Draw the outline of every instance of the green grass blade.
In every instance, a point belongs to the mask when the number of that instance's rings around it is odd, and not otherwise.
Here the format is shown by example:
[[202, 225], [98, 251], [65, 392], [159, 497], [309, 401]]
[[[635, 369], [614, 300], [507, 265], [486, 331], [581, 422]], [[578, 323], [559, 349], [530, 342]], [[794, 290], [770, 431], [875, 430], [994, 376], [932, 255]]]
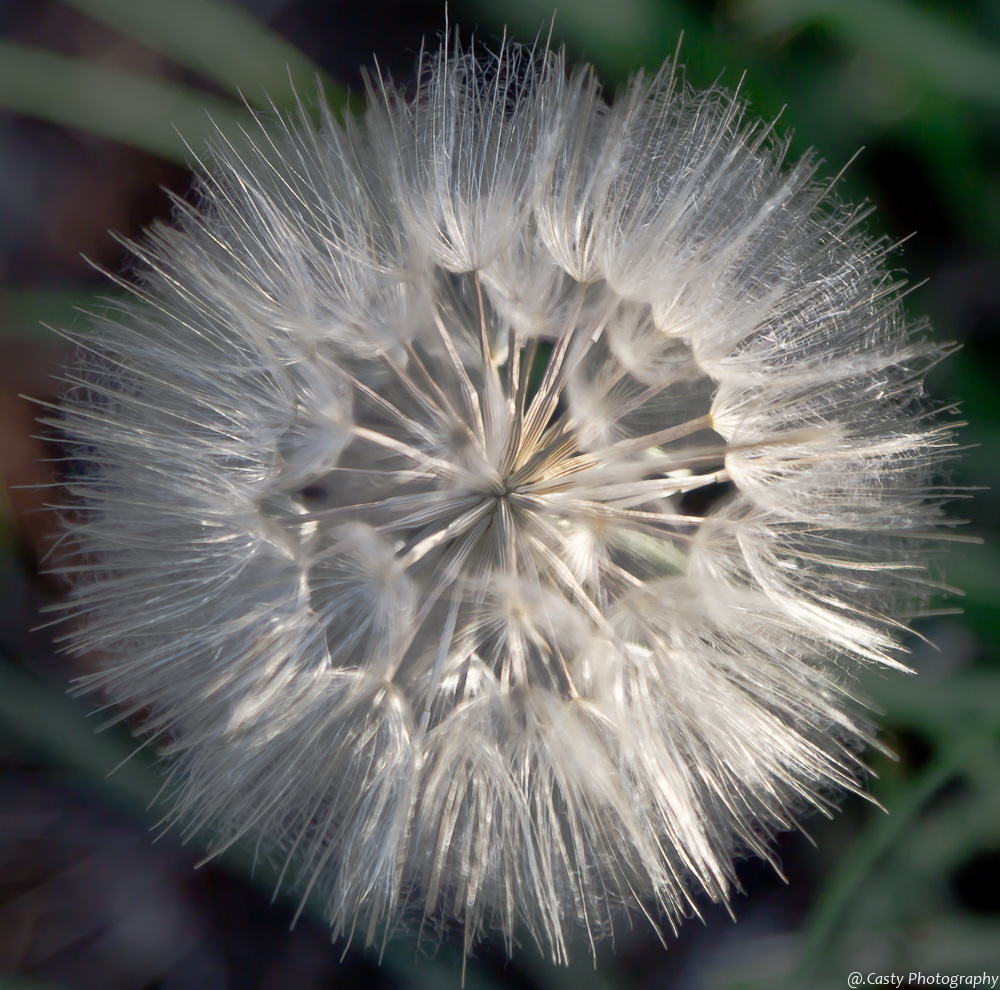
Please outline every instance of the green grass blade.
[[913, 780], [896, 791], [893, 799], [887, 802], [887, 814], [880, 814], [873, 818], [841, 860], [840, 868], [833, 873], [817, 899], [803, 927], [804, 938], [798, 974], [803, 980], [816, 969], [831, 938], [855, 898], [878, 863], [928, 801], [956, 774], [960, 772], [970, 758], [984, 746], [995, 743], [994, 736], [976, 734], [942, 747], [940, 754]]
[[28, 979], [20, 976], [0, 975], [0, 990], [59, 990], [54, 984], [39, 982], [33, 979]]
[[13, 288], [0, 288], [0, 340], [32, 340], [55, 345], [59, 340], [47, 326], [85, 331], [90, 323], [78, 310], [104, 309], [104, 299], [117, 295], [110, 285], [92, 290], [37, 287]]
[[805, 24], [820, 24], [846, 44], [871, 51], [881, 60], [889, 61], [956, 98], [973, 101], [995, 109], [1000, 108], [1000, 51], [985, 41], [914, 5], [895, 0], [743, 0], [736, 8], [736, 18], [759, 34], [774, 35]]
[[212, 121], [226, 134], [235, 134], [249, 119], [249, 114], [225, 100], [164, 80], [96, 65], [81, 59], [57, 54], [0, 39], [0, 108], [115, 140], [185, 166], [190, 165], [190, 156], [183, 139], [199, 150]]
[[85, 707], [0, 657], [0, 735], [41, 758], [46, 764], [58, 767], [87, 784], [108, 803], [141, 817], [156, 800], [162, 781], [147, 753], [134, 753], [138, 746], [123, 728], [98, 734], [95, 729], [98, 720], [87, 719]]
[[321, 82], [328, 102], [339, 107], [346, 103], [346, 92], [293, 45], [235, 4], [221, 0], [93, 0], [63, 0], [70, 6], [134, 38], [155, 51], [215, 82], [231, 93], [240, 95], [255, 106], [268, 106], [268, 98], [280, 109], [289, 110], [295, 107], [294, 92], [310, 97], [315, 92], [317, 80]]

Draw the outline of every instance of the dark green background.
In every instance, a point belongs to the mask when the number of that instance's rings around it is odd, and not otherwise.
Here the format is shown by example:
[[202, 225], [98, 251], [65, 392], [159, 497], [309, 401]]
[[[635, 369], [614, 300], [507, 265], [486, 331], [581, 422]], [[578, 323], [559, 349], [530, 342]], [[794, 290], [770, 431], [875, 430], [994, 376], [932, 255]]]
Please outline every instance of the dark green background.
[[[844, 987], [849, 973], [1000, 974], [1000, 670], [996, 661], [1000, 466], [1000, 2], [920, 3], [903, 0], [743, 0], [707, 4], [664, 0], [563, 0], [555, 17], [547, 0], [496, 3], [450, 0], [449, 18], [463, 33], [493, 44], [505, 31], [527, 42], [551, 29], [552, 43], [596, 64], [611, 90], [643, 66], [656, 69], [678, 46], [690, 83], [742, 88], [759, 114], [794, 132], [792, 156], [816, 147], [834, 175], [863, 147], [839, 184], [842, 197], [875, 204], [870, 230], [902, 242], [894, 263], [915, 285], [907, 303], [913, 316], [930, 315], [938, 338], [963, 345], [930, 378], [937, 403], [960, 402], [967, 450], [953, 465], [951, 481], [964, 493], [951, 510], [983, 544], [958, 543], [945, 561], [948, 581], [966, 593], [936, 602], [943, 614], [920, 619], [912, 645], [919, 678], [874, 678], [869, 686], [897, 762], [873, 755], [872, 794], [891, 814], [851, 798], [831, 821], [815, 818], [803, 823], [817, 847], [796, 833], [779, 844], [787, 886], [758, 863], [742, 867], [747, 896], [733, 900], [737, 924], [711, 905], [664, 948], [639, 924], [599, 950], [596, 971], [582, 945], [571, 970], [555, 970], [526, 945], [509, 965], [488, 945], [468, 967], [467, 986], [589, 987]], [[114, 269], [123, 255], [102, 230], [114, 224], [129, 234], [168, 209], [156, 182], [185, 193], [190, 177], [174, 161], [190, 160], [170, 122], [197, 148], [202, 103], [224, 124], [240, 115], [235, 88], [257, 103], [261, 81], [279, 106], [289, 106], [286, 52], [253, 33], [239, 39], [200, 2], [131, 4], [131, 20], [104, 14], [111, 26], [97, 27], [98, 0], [74, 0], [75, 11], [54, 2], [0, 6], [0, 105], [21, 114], [0, 114], [0, 343], [27, 347], [41, 364], [58, 340], [37, 329], [38, 319], [65, 326], [76, 319], [70, 306], [103, 285], [75, 254], [84, 249]], [[157, 786], [156, 772], [139, 759], [108, 780], [103, 774], [130, 745], [121, 733], [94, 738], [79, 706], [64, 699], [61, 685], [72, 672], [43, 634], [29, 635], [30, 611], [57, 591], [36, 576], [38, 552], [8, 513], [5, 523], [3, 665], [0, 671], [0, 772], [9, 783], [0, 817], [0, 929], [26, 886], [11, 879], [10, 862], [26, 855], [4, 830], [27, 789], [40, 785], [64, 817], [114, 815], [115, 828], [132, 828]], [[257, 939], [272, 958], [319, 959], [308, 978], [286, 972], [290, 986], [456, 986], [461, 964], [448, 944], [429, 962], [404, 938], [392, 942], [378, 971], [373, 953], [326, 951], [321, 928], [307, 919], [292, 936], [271, 927], [288, 921], [281, 908], [247, 908], [258, 895], [225, 875], [246, 870], [238, 857], [215, 872], [225, 896], [195, 887], [182, 901], [205, 928], [193, 941], [219, 947], [217, 968], [197, 970], [205, 986], [271, 986], [247, 945]], [[360, 91], [359, 67], [378, 61], [402, 81], [408, 78], [421, 37], [443, 28], [443, 4], [259, 2], [256, 9], [338, 83]], [[98, 962], [79, 947], [52, 960], [0, 959], [17, 978], [74, 986], [101, 986]], [[133, 986], [197, 985], [164, 965], [143, 967], [138, 961]], [[79, 219], [95, 208], [89, 187], [121, 206], [107, 219]], [[125, 59], [112, 43], [116, 31], [146, 43]], [[183, 885], [191, 863], [173, 850], [165, 856]], [[291, 72], [299, 88], [312, 86], [312, 67], [303, 62]], [[116, 151], [108, 135], [155, 154]], [[126, 81], [136, 75], [161, 82], [151, 92]], [[89, 76], [92, 65], [123, 76]], [[42, 51], [65, 56], [46, 63]]]

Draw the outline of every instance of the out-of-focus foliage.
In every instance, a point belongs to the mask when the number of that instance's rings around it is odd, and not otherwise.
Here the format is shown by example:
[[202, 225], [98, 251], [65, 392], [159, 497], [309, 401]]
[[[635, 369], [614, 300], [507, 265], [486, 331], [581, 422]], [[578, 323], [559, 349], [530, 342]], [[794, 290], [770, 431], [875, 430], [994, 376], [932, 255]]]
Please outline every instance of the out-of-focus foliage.
[[[919, 628], [937, 648], [914, 639], [915, 680], [873, 680], [867, 691], [884, 711], [885, 740], [901, 759], [876, 756], [872, 796], [891, 813], [850, 803], [834, 820], [803, 823], [818, 842], [815, 854], [793, 839], [782, 844], [789, 890], [735, 903], [741, 924], [731, 929], [712, 914], [709, 938], [682, 932], [688, 949], [652, 949], [623, 937], [621, 957], [603, 954], [598, 969], [551, 970], [526, 947], [516, 977], [542, 987], [639, 987], [663, 963], [673, 985], [698, 987], [843, 987], [849, 973], [1000, 973], [1000, 673], [996, 645], [1000, 636], [1000, 505], [1000, 324], [1000, 5], [993, 0], [956, 3], [897, 0], [602, 0], [561, 0], [556, 15], [553, 0], [450, 0], [449, 18], [489, 42], [505, 30], [524, 41], [540, 35], [593, 62], [612, 85], [643, 67], [655, 68], [678, 48], [690, 82], [745, 88], [758, 112], [795, 131], [792, 155], [816, 146], [835, 174], [863, 147], [840, 181], [845, 199], [871, 198], [878, 210], [871, 226], [901, 241], [899, 264], [918, 285], [909, 299], [913, 313], [929, 313], [938, 336], [964, 344], [932, 377], [938, 401], [961, 401], [968, 452], [955, 464], [953, 480], [973, 497], [954, 506], [954, 515], [971, 521], [955, 532], [983, 537], [984, 545], [958, 544], [943, 565], [949, 584], [965, 590], [964, 612], [921, 619]], [[277, 108], [288, 108], [320, 71], [285, 40], [222, 0], [65, 0], [186, 70], [171, 76], [103, 65], [10, 40], [0, 41], [0, 107], [113, 139], [178, 162], [197, 152], [205, 107], [223, 127], [239, 127], [246, 113], [235, 93], [260, 106], [265, 88]], [[0, 736], [95, 790], [100, 800], [140, 810], [158, 788], [154, 769], [140, 759], [107, 780], [104, 775], [129, 747], [125, 737], [94, 737], [59, 691], [15, 669], [23, 658], [7, 657], [0, 669]], [[86, 291], [71, 286], [49, 287], [42, 281], [0, 289], [0, 341], [38, 337], [38, 320], [67, 326]], [[415, 965], [413, 946], [392, 944], [383, 961], [399, 987], [438, 986], [459, 976], [446, 960]], [[419, 40], [387, 38], [379, 57], [407, 64]], [[502, 985], [505, 974], [473, 961], [466, 986]], [[335, 77], [338, 66], [325, 61], [322, 37], [293, 38]], [[345, 33], [358, 29], [354, 8], [329, 3]], [[418, 14], [432, 31], [442, 27], [440, 5], [427, 3]], [[323, 79], [327, 98], [343, 106], [343, 90]], [[6, 519], [5, 574], [15, 545]], [[359, 42], [353, 49], [355, 64], [371, 61]], [[316, 3], [270, 4], [281, 13]], [[942, 595], [942, 613], [957, 604]]]

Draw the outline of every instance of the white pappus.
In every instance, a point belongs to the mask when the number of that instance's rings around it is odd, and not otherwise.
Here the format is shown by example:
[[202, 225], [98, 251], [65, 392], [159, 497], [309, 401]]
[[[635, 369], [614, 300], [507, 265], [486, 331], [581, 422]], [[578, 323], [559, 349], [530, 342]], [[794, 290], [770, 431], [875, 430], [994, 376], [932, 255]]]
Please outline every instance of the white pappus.
[[88, 685], [135, 715], [169, 760], [177, 820], [213, 830], [216, 850], [247, 835], [283, 865], [283, 881], [321, 905], [334, 931], [376, 939], [406, 923], [461, 927], [467, 951], [491, 929], [511, 943], [522, 924], [560, 961], [574, 932], [598, 939], [629, 909], [673, 926], [704, 898], [728, 899], [736, 855], [769, 856], [769, 837], [840, 789], [857, 790], [873, 728], [853, 696], [859, 672], [868, 665], [902, 667], [897, 636], [929, 587], [920, 541], [941, 525], [937, 473], [951, 439], [923, 400], [922, 373], [941, 353], [921, 323], [908, 324], [885, 256], [891, 246], [862, 232], [866, 209], [840, 203], [811, 156], [787, 168], [785, 140], [745, 115], [745, 101], [721, 90], [693, 91], [669, 65], [607, 101], [590, 67], [567, 73], [562, 53], [503, 44], [495, 54], [470, 53], [451, 38], [422, 56], [412, 96], [379, 79], [360, 119], [268, 121], [239, 145], [217, 137], [193, 205], [178, 199], [175, 225], [156, 227], [140, 245], [130, 299], [83, 335], [61, 423], [83, 468], [73, 484], [71, 646], [101, 662]]

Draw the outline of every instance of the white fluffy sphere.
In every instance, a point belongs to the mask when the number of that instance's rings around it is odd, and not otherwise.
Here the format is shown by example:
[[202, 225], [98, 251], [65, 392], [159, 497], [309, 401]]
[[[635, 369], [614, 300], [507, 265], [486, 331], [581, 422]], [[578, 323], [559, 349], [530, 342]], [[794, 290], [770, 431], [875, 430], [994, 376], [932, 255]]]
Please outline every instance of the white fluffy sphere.
[[694, 92], [668, 67], [607, 103], [589, 67], [567, 75], [561, 54], [511, 46], [479, 58], [452, 42], [422, 58], [414, 97], [378, 82], [360, 120], [268, 123], [240, 148], [218, 139], [195, 206], [179, 203], [175, 226], [156, 228], [141, 246], [131, 300], [87, 333], [65, 407], [65, 428], [82, 463], [71, 530], [82, 559], [72, 600], [74, 648], [101, 658], [92, 685], [132, 713], [171, 758], [178, 820], [215, 829], [219, 847], [246, 835], [286, 864], [285, 881], [323, 903], [334, 932], [382, 932], [408, 918], [464, 927], [466, 949], [491, 928], [511, 940], [522, 922], [560, 959], [574, 930], [606, 935], [622, 910], [652, 908], [671, 924], [695, 910], [696, 897], [728, 898], [736, 854], [767, 854], [770, 835], [837, 788], [857, 788], [858, 751], [872, 733], [851, 692], [865, 665], [899, 666], [898, 620], [923, 594], [919, 540], [937, 524], [940, 489], [931, 489], [949, 435], [926, 416], [920, 377], [939, 351], [905, 320], [883, 243], [860, 231], [864, 211], [840, 204], [810, 158], [785, 168], [785, 143], [745, 116], [745, 103], [718, 89]]

